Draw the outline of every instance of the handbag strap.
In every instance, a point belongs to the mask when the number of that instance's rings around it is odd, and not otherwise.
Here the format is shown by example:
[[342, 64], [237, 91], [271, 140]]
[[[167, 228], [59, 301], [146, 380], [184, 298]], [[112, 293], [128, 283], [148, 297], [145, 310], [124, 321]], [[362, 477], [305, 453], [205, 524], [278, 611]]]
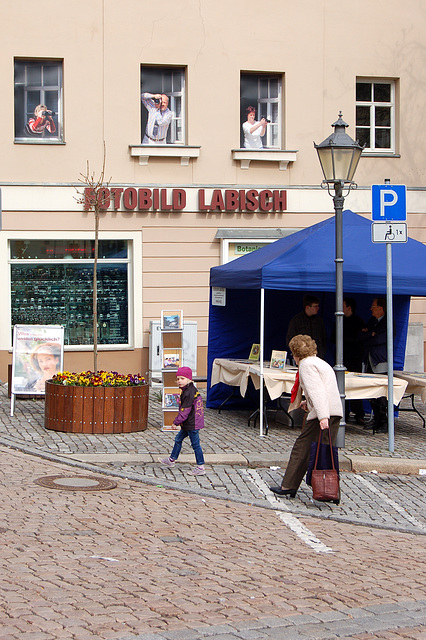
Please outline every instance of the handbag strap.
[[[317, 464], [319, 455], [320, 445], [322, 437], [322, 431], [320, 428], [320, 433], [319, 435], [315, 461], [314, 468], [313, 470], [317, 470]], [[332, 446], [331, 435], [330, 429], [328, 428], [330, 450], [332, 466], [332, 468], [335, 472], [335, 468], [334, 459]]]

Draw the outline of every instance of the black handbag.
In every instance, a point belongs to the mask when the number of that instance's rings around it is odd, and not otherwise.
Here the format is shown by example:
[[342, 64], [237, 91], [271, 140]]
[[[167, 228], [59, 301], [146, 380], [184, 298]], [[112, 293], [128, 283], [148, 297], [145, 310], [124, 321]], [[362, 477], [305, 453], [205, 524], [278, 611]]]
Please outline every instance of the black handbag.
[[[320, 433], [316, 449], [315, 460], [311, 474], [310, 483], [312, 487], [314, 499], [320, 501], [329, 501], [339, 505], [340, 499], [339, 472], [338, 465], [338, 458], [337, 447], [333, 447], [331, 440], [331, 434], [328, 428], [329, 440], [329, 445], [321, 444], [321, 439], [322, 433]], [[322, 468], [319, 467], [319, 457], [321, 446], [323, 449], [323, 460], [321, 463]], [[324, 454], [324, 448], [327, 452], [328, 456]], [[335, 457], [337, 460], [337, 467], [336, 469]], [[315, 443], [311, 443], [313, 444], [315, 448]]]

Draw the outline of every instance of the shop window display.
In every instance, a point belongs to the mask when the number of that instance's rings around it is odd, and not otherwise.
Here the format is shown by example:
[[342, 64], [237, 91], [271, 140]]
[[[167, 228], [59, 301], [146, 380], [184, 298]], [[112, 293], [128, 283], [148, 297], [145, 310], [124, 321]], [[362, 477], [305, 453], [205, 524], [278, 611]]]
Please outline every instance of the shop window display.
[[[11, 276], [12, 326], [16, 324], [62, 324], [65, 328], [65, 345], [93, 345], [92, 332], [92, 307], [93, 261], [94, 241], [76, 241], [71, 243], [64, 241], [26, 241], [12, 241], [10, 246], [11, 264]], [[127, 243], [122, 241], [101, 241], [99, 243], [99, 259], [97, 271], [98, 285], [98, 336], [99, 344], [129, 344], [128, 319], [128, 272]]]

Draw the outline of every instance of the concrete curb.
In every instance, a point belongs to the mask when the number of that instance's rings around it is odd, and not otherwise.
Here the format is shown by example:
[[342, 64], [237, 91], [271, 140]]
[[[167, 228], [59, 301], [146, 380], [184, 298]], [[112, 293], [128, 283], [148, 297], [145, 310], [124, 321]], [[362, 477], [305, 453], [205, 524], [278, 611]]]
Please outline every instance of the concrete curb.
[[408, 475], [426, 475], [426, 460], [422, 459], [391, 458], [387, 457], [359, 456], [352, 455], [347, 457], [351, 463], [352, 471], [356, 473], [369, 472], [376, 471], [380, 473]]
[[[426, 460], [418, 459], [419, 460], [400, 458], [347, 455], [339, 454], [339, 464], [341, 472], [353, 472], [358, 473], [375, 471], [379, 473], [410, 475], [420, 475], [423, 469], [426, 475]], [[205, 461], [207, 465], [247, 466], [251, 468], [272, 467], [286, 468], [290, 453], [279, 455], [275, 453], [259, 452], [260, 453], [239, 454], [235, 453], [225, 454], [205, 454]], [[146, 464], [157, 463], [158, 455], [145, 453], [81, 454], [77, 453], [67, 454], [56, 454], [63, 458], [91, 464], [116, 462]], [[194, 460], [193, 453], [183, 454], [179, 457], [180, 462], [186, 464], [193, 464]]]

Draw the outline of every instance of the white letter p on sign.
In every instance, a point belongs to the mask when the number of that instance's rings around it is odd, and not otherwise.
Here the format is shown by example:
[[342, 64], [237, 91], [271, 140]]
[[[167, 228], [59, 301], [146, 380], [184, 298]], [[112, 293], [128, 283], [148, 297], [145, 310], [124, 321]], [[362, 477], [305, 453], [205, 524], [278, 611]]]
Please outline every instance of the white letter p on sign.
[[385, 211], [385, 207], [391, 207], [395, 205], [398, 201], [398, 197], [397, 192], [391, 189], [385, 190], [380, 190], [380, 217], [386, 219]]

